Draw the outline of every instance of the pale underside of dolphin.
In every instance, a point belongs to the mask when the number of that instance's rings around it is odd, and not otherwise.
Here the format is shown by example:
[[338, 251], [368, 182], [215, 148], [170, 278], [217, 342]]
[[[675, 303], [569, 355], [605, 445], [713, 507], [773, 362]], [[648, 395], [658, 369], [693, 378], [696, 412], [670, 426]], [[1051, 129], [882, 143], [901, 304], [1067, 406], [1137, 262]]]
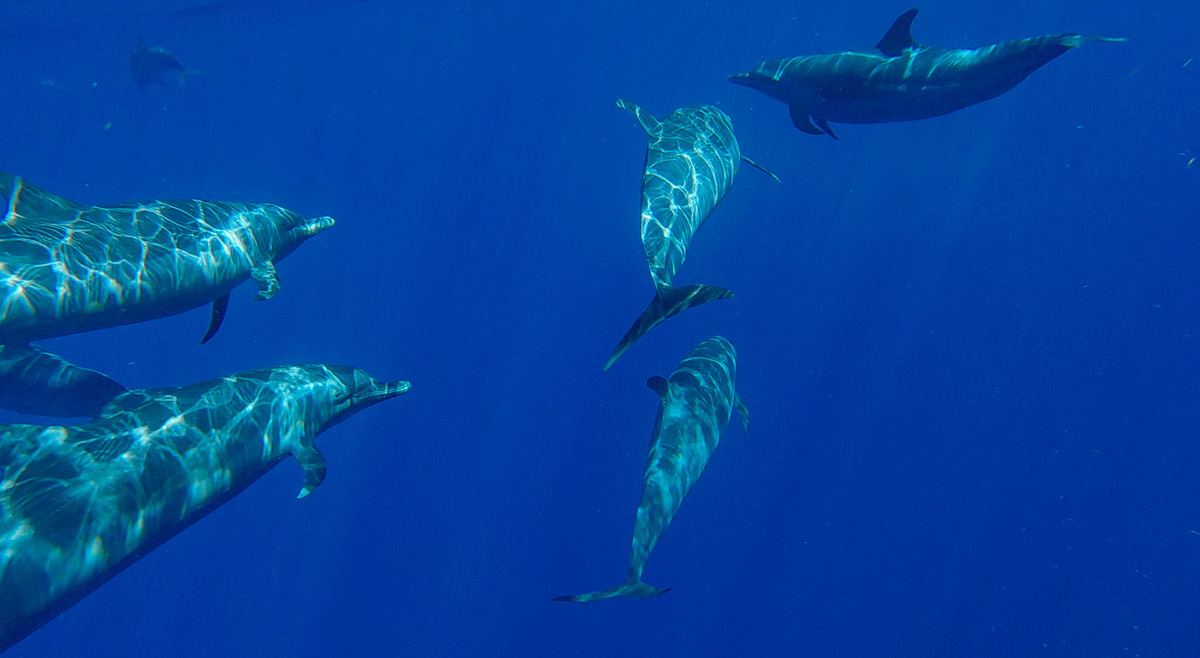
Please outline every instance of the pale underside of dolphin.
[[130, 391], [117, 396], [91, 423], [72, 426], [0, 425], [0, 652], [17, 642], [155, 548], [233, 497], [289, 455], [295, 456], [305, 472], [300, 498], [312, 492], [325, 477], [325, 461], [313, 442], [320, 433], [361, 410], [409, 391], [409, 382], [380, 382], [361, 370], [345, 366], [303, 365], [252, 371], [180, 388]]
[[745, 430], [749, 432], [749, 415], [736, 390], [736, 351], [731, 342], [719, 335], [701, 343], [682, 360], [668, 379], [653, 377], [646, 384], [661, 397], [645, 467], [642, 496], [636, 517], [630, 565], [626, 580], [616, 587], [580, 595], [554, 597], [556, 601], [585, 602], [616, 597], [644, 598], [662, 594], [670, 589], [648, 586], [642, 580], [642, 574], [650, 555], [691, 489], [699, 479], [718, 446], [721, 435], [735, 407], [742, 418]]
[[1012, 40], [975, 49], [947, 49], [918, 44], [911, 35], [911, 24], [919, 10], [912, 9], [900, 16], [876, 46], [880, 53], [847, 52], [785, 58], [763, 62], [750, 72], [729, 76], [731, 82], [754, 88], [788, 105], [795, 128], [809, 134], [836, 137], [829, 122], [859, 124], [915, 120], [940, 116], [997, 97], [1018, 85], [1036, 70], [1072, 49], [1096, 41], [1118, 42], [1126, 39], [1065, 33]]
[[186, 200], [130, 202], [101, 207], [78, 204], [38, 188], [11, 174], [0, 173], [0, 304], [0, 344], [14, 344], [151, 320], [213, 303], [212, 320], [203, 342], [215, 333], [225, 314], [231, 289], [252, 277], [258, 285], [257, 300], [269, 299], [280, 290], [275, 264], [312, 236], [334, 225], [330, 217], [307, 218], [277, 205]]
[[628, 348], [653, 327], [684, 310], [713, 300], [731, 298], [734, 293], [722, 287], [707, 285], [672, 286], [673, 277], [683, 262], [693, 237], [733, 184], [742, 160], [762, 170], [778, 181], [777, 176], [741, 154], [729, 116], [713, 106], [689, 106], [674, 111], [661, 121], [632, 102], [622, 99], [616, 104], [634, 115], [646, 131], [649, 137], [641, 194], [641, 239], [655, 289], [654, 298], [614, 349], [605, 366], [607, 371]]
[[26, 414], [62, 417], [93, 417], [115, 396], [126, 391], [125, 387], [104, 374], [92, 369], [77, 366], [56, 355], [29, 344], [0, 345], [0, 407]]

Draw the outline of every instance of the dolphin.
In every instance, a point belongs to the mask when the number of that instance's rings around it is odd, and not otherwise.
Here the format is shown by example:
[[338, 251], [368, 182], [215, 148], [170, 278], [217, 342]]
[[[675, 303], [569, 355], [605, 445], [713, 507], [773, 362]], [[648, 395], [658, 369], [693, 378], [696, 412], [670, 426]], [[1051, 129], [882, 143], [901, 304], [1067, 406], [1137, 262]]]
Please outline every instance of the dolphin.
[[231, 290], [251, 277], [258, 285], [257, 300], [269, 299], [281, 289], [274, 266], [309, 238], [335, 224], [330, 217], [307, 218], [277, 205], [189, 200], [130, 202], [107, 206], [82, 205], [48, 193], [11, 174], [0, 172], [0, 313], [0, 345], [15, 344], [161, 318], [211, 303], [214, 311], [202, 343], [214, 336], [225, 315]]
[[668, 379], [653, 376], [646, 384], [659, 395], [661, 402], [651, 439], [644, 475], [643, 490], [634, 528], [631, 562], [625, 582], [613, 588], [579, 595], [554, 597], [554, 601], [585, 602], [616, 597], [644, 598], [663, 594], [671, 589], [652, 587], [642, 582], [642, 574], [647, 560], [690, 490], [700, 477], [718, 446], [721, 435], [735, 407], [741, 416], [745, 431], [749, 432], [749, 413], [735, 389], [736, 349], [725, 337], [717, 336], [702, 342], [681, 361]]
[[130, 58], [131, 75], [140, 92], [145, 92], [148, 87], [154, 84], [167, 84], [163, 77], [169, 73], [174, 72], [177, 76], [179, 84], [183, 84], [184, 76], [188, 72], [177, 59], [164, 49], [158, 46], [152, 46], [140, 35]]
[[0, 407], [26, 414], [67, 417], [94, 417], [112, 398], [128, 390], [111, 378], [95, 370], [77, 366], [36, 346], [28, 344], [0, 345]]
[[846, 52], [795, 57], [765, 61], [751, 71], [729, 76], [729, 81], [758, 90], [789, 105], [793, 125], [804, 133], [838, 138], [828, 123], [864, 124], [914, 120], [944, 115], [996, 97], [1014, 88], [1039, 68], [1072, 49], [1093, 42], [1123, 42], [1124, 38], [1093, 36], [1070, 33], [1018, 39], [974, 49], [947, 49], [918, 44], [911, 35], [911, 25], [919, 10], [913, 8], [900, 16], [876, 46], [880, 53]]
[[765, 172], [778, 182], [778, 176], [742, 155], [733, 131], [731, 118], [713, 106], [691, 106], [678, 109], [660, 121], [629, 100], [620, 99], [616, 104], [636, 116], [649, 137], [642, 187], [641, 238], [655, 289], [654, 298], [615, 347], [604, 368], [608, 370], [624, 352], [652, 328], [685, 309], [717, 299], [730, 299], [734, 293], [722, 287], [708, 285], [672, 286], [673, 276], [682, 264], [694, 235], [731, 186], [743, 161]]
[[179, 388], [128, 391], [114, 398], [91, 423], [71, 426], [0, 425], [0, 652], [19, 641], [157, 547], [239, 493], [291, 454], [304, 470], [304, 484], [297, 497], [308, 496], [323, 480], [327, 464], [313, 442], [319, 434], [366, 408], [409, 391], [410, 382], [380, 382], [362, 370], [346, 366], [308, 364], [251, 371]]

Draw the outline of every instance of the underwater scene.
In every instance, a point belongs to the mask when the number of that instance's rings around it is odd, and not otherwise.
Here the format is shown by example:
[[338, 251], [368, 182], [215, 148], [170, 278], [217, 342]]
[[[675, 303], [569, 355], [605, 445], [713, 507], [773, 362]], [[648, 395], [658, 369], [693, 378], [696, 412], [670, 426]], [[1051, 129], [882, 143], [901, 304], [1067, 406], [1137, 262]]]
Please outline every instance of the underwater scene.
[[0, 654], [14, 657], [629, 656], [1200, 656], [1200, 45], [1200, 4], [1181, 2], [826, 3], [648, 2], [397, 3], [380, 0], [8, 0], [0, 16], [0, 608]]

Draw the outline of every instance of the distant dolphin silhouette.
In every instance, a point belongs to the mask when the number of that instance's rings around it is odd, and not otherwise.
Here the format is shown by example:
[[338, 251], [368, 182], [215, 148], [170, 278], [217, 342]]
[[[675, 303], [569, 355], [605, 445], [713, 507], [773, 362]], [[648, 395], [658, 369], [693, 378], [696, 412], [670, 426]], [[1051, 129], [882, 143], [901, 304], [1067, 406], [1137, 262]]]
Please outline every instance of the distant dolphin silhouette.
[[584, 602], [615, 597], [651, 597], [665, 593], [670, 588], [657, 588], [642, 583], [642, 574], [650, 555], [692, 487], [697, 482], [718, 446], [722, 432], [730, 419], [733, 409], [737, 407], [747, 433], [749, 429], [749, 414], [735, 389], [736, 351], [731, 342], [719, 335], [701, 343], [682, 360], [668, 380], [654, 376], [647, 383], [661, 398], [646, 464], [641, 502], [637, 511], [630, 566], [625, 582], [613, 588], [579, 595], [554, 597], [555, 601]]
[[115, 396], [126, 391], [125, 387], [100, 372], [72, 364], [58, 356], [28, 344], [0, 345], [0, 407], [27, 414], [63, 417], [93, 417]]
[[140, 35], [130, 58], [131, 73], [135, 83], [140, 91], [145, 92], [148, 87], [155, 84], [167, 84], [163, 77], [169, 73], [174, 72], [178, 77], [178, 81], [181, 85], [185, 75], [188, 71], [166, 50], [158, 46], [152, 46]]
[[742, 160], [760, 169], [779, 181], [777, 176], [741, 154], [729, 116], [713, 106], [690, 106], [676, 110], [660, 121], [632, 102], [622, 99], [616, 104], [637, 117], [649, 136], [642, 188], [641, 217], [641, 238], [655, 288], [654, 298], [613, 350], [604, 368], [608, 370], [620, 356], [649, 330], [683, 310], [717, 299], [732, 298], [733, 292], [721, 287], [708, 285], [672, 286], [673, 276], [682, 264], [694, 235], [733, 184]]
[[945, 49], [918, 44], [911, 36], [911, 23], [919, 11], [913, 8], [900, 16], [876, 46], [882, 54], [850, 52], [794, 57], [762, 62], [753, 71], [729, 76], [731, 82], [756, 89], [789, 105], [793, 124], [803, 133], [836, 137], [829, 122], [859, 124], [914, 120], [940, 116], [996, 97], [1014, 88], [1034, 71], [1072, 49], [1091, 42], [1120, 42], [1126, 39], [1069, 33], [1018, 39], [975, 49]]
[[335, 224], [330, 217], [307, 218], [277, 205], [186, 200], [131, 202], [105, 206], [81, 205], [44, 191], [9, 173], [0, 172], [0, 255], [0, 327], [0, 344], [15, 344], [161, 318], [213, 303], [213, 313], [203, 343], [213, 336], [223, 321], [231, 290], [251, 277], [258, 283], [257, 300], [269, 299], [281, 289], [274, 266], [310, 237]]
[[252, 371], [180, 388], [129, 391], [116, 397], [92, 423], [73, 426], [0, 425], [0, 651], [7, 649], [158, 546], [238, 494], [289, 455], [295, 456], [305, 471], [301, 498], [315, 490], [325, 476], [326, 463], [313, 441], [319, 434], [363, 409], [409, 391], [409, 382], [381, 383], [360, 369], [345, 366], [301, 365]]

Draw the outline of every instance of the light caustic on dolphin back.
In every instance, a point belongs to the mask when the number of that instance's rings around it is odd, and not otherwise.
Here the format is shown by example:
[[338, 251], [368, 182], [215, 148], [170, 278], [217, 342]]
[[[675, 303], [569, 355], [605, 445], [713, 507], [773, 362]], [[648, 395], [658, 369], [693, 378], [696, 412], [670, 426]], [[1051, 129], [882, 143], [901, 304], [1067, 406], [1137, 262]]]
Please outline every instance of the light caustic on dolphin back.
[[648, 586], [642, 580], [642, 574], [650, 555], [691, 489], [699, 479], [718, 446], [721, 436], [736, 407], [742, 418], [745, 430], [749, 431], [749, 415], [736, 390], [736, 350], [729, 340], [718, 335], [701, 343], [682, 360], [668, 379], [653, 377], [646, 384], [660, 396], [660, 402], [645, 467], [642, 497], [636, 516], [630, 565], [625, 582], [615, 587], [585, 594], [555, 597], [556, 601], [585, 602], [616, 597], [640, 598], [660, 595], [670, 589]]
[[295, 456], [305, 472], [300, 498], [315, 490], [325, 476], [325, 461], [313, 442], [319, 434], [359, 411], [409, 391], [409, 382], [381, 382], [353, 367], [310, 364], [258, 370], [178, 388], [130, 391], [117, 396], [89, 423], [72, 426], [0, 425], [0, 652], [20, 640], [143, 556], [237, 494], [289, 455]]
[[777, 176], [742, 155], [729, 116], [713, 106], [691, 106], [677, 109], [661, 121], [632, 102], [622, 99], [616, 104], [635, 116], [649, 137], [641, 194], [641, 239], [655, 290], [653, 299], [615, 347], [605, 366], [607, 371], [624, 352], [652, 328], [684, 310], [717, 299], [730, 299], [734, 294], [726, 288], [709, 285], [673, 286], [673, 277], [684, 261], [693, 237], [731, 187], [743, 161], [763, 170], [777, 180]]

